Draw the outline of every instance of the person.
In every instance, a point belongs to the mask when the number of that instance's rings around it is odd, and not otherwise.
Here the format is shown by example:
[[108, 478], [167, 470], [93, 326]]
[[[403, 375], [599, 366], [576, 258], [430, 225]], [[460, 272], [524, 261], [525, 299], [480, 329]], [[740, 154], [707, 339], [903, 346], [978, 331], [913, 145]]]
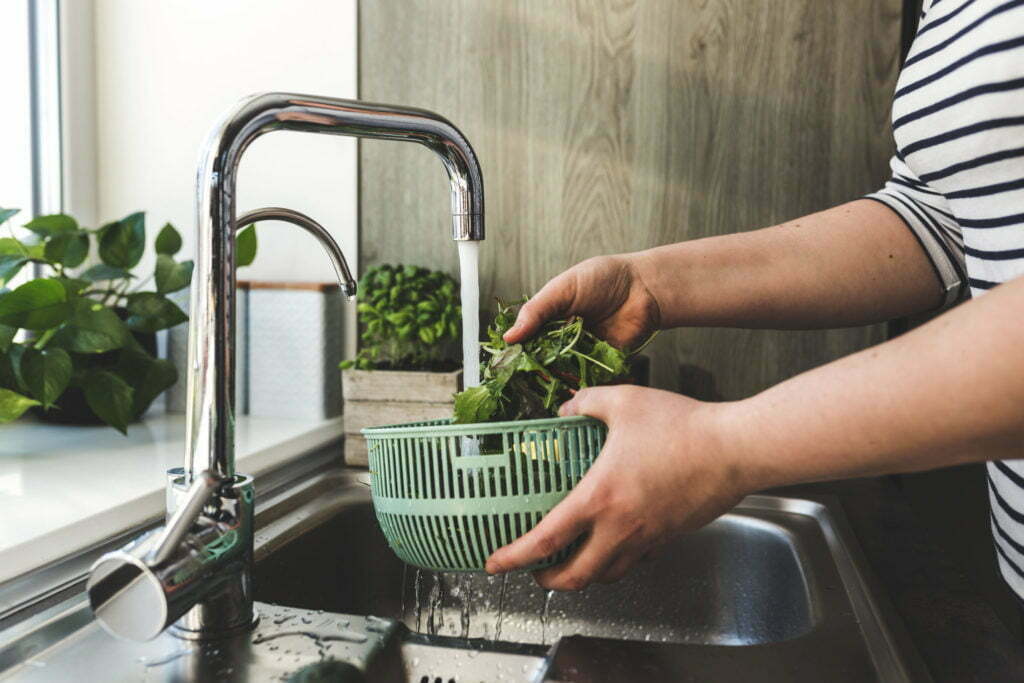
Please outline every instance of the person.
[[582, 537], [582, 545], [565, 563], [535, 573], [541, 587], [574, 591], [594, 582], [613, 582], [677, 533], [695, 530], [728, 510], [747, 494], [770, 487], [837, 478], [878, 475], [987, 461], [995, 547], [1002, 576], [1019, 596], [1024, 596], [1024, 115], [1024, 0], [926, 0], [918, 31], [899, 78], [893, 100], [892, 125], [896, 146], [891, 178], [882, 190], [864, 198], [773, 227], [587, 260], [552, 279], [524, 305], [505, 339], [512, 344], [526, 339], [547, 319], [578, 315], [616, 346], [633, 346], [657, 329], [692, 326], [800, 329], [861, 325], [948, 308], [930, 322], [891, 340], [803, 373], [744, 400], [710, 403], [651, 388], [620, 386], [583, 389], [561, 407], [561, 415], [590, 415], [608, 424], [603, 452], [576, 488], [528, 533], [490, 556], [486, 571], [498, 573], [526, 567]]

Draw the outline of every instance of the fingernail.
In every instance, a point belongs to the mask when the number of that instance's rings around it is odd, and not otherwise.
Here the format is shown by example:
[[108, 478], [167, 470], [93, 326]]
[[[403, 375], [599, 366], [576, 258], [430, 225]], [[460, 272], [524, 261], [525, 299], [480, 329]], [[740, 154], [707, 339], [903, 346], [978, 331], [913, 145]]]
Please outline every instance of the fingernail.
[[505, 570], [497, 563], [489, 559], [485, 566], [485, 571], [489, 574], [496, 574], [501, 573]]

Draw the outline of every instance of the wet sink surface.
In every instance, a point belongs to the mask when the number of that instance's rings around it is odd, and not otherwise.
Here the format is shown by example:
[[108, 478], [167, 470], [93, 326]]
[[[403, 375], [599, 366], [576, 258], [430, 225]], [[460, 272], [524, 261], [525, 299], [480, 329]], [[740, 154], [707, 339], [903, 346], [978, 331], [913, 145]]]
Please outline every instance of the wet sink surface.
[[[600, 661], [593, 653], [614, 653], [615, 664], [626, 666], [621, 679], [630, 680], [641, 663], [660, 662], [661, 669], [644, 675], [652, 679], [733, 680], [723, 672], [769, 680], [927, 680], [927, 675], [882, 600], [877, 600], [838, 509], [822, 502], [755, 495], [701, 531], [675, 539], [660, 555], [616, 584], [591, 586], [583, 592], [546, 594], [524, 572], [504, 578], [470, 574], [420, 572], [404, 566], [389, 550], [375, 520], [367, 488], [361, 497], [350, 498], [321, 523], [264, 558], [257, 566], [257, 599], [334, 612], [377, 615], [402, 621], [413, 635], [421, 652], [440, 636], [447, 656], [465, 649], [526, 648], [546, 655], [548, 680], [618, 680], [607, 667], [597, 679], [578, 660]], [[428, 680], [450, 680], [444, 670], [430, 669]], [[422, 680], [407, 662], [409, 680]]]
[[[795, 682], [928, 681], [929, 676], [871, 581], [837, 507], [828, 502], [755, 495], [705, 529], [672, 541], [659, 556], [616, 584], [594, 586], [577, 593], [546, 594], [525, 573], [503, 578], [472, 574], [432, 574], [405, 567], [389, 549], [377, 525], [364, 474], [332, 468], [265, 497], [257, 512], [255, 584], [261, 623], [253, 632], [197, 648], [167, 633], [144, 645], [114, 641], [89, 620], [88, 608], [79, 601], [62, 618], [49, 621], [0, 647], [0, 679], [35, 681], [286, 681], [306, 667], [348, 667], [345, 680], [465, 683], [480, 681], [776, 681]], [[15, 667], [3, 670], [3, 657], [14, 657]]]
[[812, 537], [818, 529], [800, 516], [771, 510], [754, 510], [726, 515], [702, 530], [671, 543], [657, 558], [640, 566], [619, 583], [592, 586], [582, 592], [548, 594], [537, 586], [528, 573], [515, 573], [506, 578], [472, 574], [420, 572], [404, 566], [390, 551], [374, 520], [369, 501], [350, 505], [329, 521], [262, 562], [257, 571], [257, 599], [337, 612], [381, 615], [402, 620], [412, 631], [470, 638], [497, 638], [518, 643], [545, 644], [569, 635], [694, 644], [745, 645], [783, 641], [810, 632], [822, 610], [823, 592], [839, 588], [838, 576], [826, 566], [809, 573], [810, 561], [793, 529]]

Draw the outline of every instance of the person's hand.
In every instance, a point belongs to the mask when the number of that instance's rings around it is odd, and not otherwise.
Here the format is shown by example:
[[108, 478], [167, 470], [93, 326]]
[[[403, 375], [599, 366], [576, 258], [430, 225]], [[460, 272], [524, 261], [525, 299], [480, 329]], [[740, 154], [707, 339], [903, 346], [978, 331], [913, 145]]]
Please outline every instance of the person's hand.
[[638, 266], [641, 257], [636, 254], [593, 257], [576, 265], [552, 279], [536, 294], [520, 308], [516, 322], [503, 336], [507, 343], [518, 343], [532, 336], [545, 321], [576, 315], [581, 316], [590, 330], [618, 348], [635, 347], [660, 327], [661, 319], [658, 303], [641, 277]]
[[536, 572], [535, 578], [542, 587], [557, 590], [579, 590], [596, 581], [609, 582], [620, 579], [631, 566], [678, 533], [698, 529], [735, 505], [753, 487], [745, 483], [745, 475], [728, 447], [726, 412], [731, 404], [705, 403], [666, 391], [624, 385], [583, 389], [561, 408], [560, 415], [589, 415], [604, 421], [610, 429], [602, 452], [577, 486], [527, 534], [492, 554], [486, 564], [487, 573], [501, 573], [528, 566], [558, 551], [582, 535], [584, 543], [565, 563]]

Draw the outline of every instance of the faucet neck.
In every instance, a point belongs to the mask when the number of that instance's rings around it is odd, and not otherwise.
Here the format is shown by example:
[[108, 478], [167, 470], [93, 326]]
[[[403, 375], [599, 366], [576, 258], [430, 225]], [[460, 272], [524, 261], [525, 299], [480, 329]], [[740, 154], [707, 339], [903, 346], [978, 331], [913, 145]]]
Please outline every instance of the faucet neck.
[[227, 479], [235, 475], [234, 451], [235, 285], [234, 233], [237, 169], [245, 149], [260, 135], [278, 129], [366, 138], [417, 142], [438, 154], [450, 178], [453, 238], [457, 240], [481, 240], [484, 236], [482, 173], [474, 151], [459, 130], [443, 117], [426, 110], [299, 94], [269, 93], [249, 97], [230, 110], [211, 132], [203, 148], [197, 178], [197, 242], [191, 305], [186, 451], [184, 467], [188, 482], [196, 473], [207, 469], [216, 478]]

